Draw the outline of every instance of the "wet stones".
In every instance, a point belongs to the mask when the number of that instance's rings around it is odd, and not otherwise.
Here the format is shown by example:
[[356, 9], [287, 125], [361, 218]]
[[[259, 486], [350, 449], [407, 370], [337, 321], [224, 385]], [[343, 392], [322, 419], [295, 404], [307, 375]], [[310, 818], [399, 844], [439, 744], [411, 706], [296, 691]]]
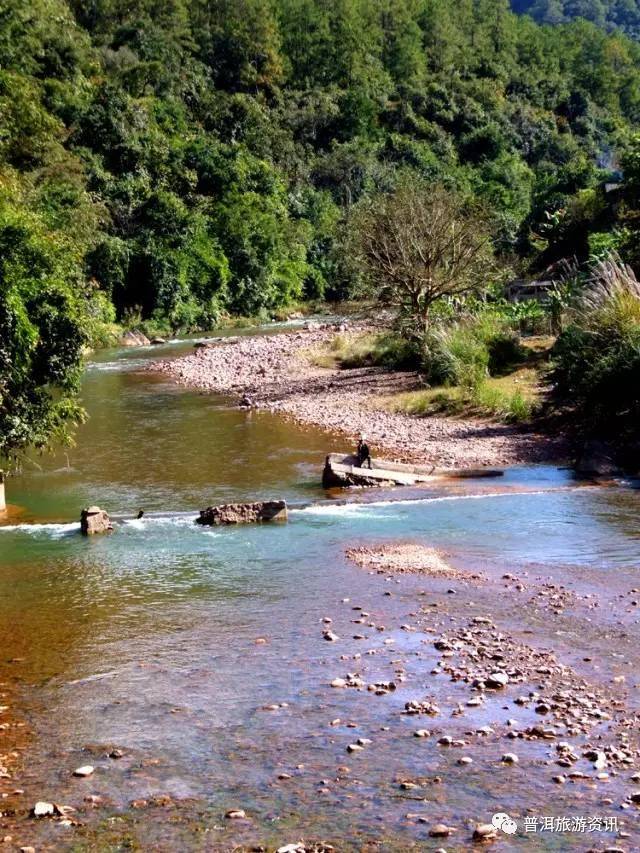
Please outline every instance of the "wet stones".
[[113, 529], [110, 519], [107, 513], [98, 506], [91, 506], [81, 511], [80, 526], [81, 533], [86, 536], [98, 534], [107, 532]]
[[246, 812], [242, 809], [229, 809], [225, 814], [225, 819], [232, 820], [241, 820], [247, 818]]
[[435, 838], [442, 838], [449, 837], [455, 830], [455, 829], [446, 825], [447, 824], [439, 823], [430, 827], [429, 832], [429, 836]]
[[477, 824], [474, 829], [473, 834], [473, 840], [476, 842], [488, 842], [494, 840], [497, 836], [497, 829], [491, 824]]
[[492, 673], [486, 678], [485, 683], [486, 687], [490, 689], [503, 689], [509, 682], [509, 677], [507, 673], [500, 671]]
[[405, 703], [405, 709], [404, 713], [408, 715], [424, 715], [436, 716], [441, 713], [439, 706], [434, 702], [426, 700], [424, 701], [412, 700]]
[[519, 763], [519, 757], [514, 753], [506, 753], [502, 755], [501, 762], [504, 764], [513, 765]]
[[42, 801], [38, 801], [34, 806], [31, 813], [33, 817], [38, 818], [53, 816], [55, 813], [55, 809], [54, 804]]
[[324, 640], [331, 642], [335, 642], [341, 638], [331, 630], [325, 630], [322, 635]]
[[227, 504], [216, 506], [211, 506], [201, 512], [195, 523], [208, 526], [233, 525], [243, 523], [253, 523], [277, 521], [286, 521], [288, 516], [287, 504], [283, 499], [273, 501], [261, 501], [244, 504]]

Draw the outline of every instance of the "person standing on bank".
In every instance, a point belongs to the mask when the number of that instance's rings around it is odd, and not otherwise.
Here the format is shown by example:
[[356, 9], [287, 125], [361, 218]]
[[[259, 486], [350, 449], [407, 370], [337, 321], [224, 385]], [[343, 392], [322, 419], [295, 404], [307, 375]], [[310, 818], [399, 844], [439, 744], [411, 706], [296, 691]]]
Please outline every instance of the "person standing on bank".
[[372, 463], [369, 446], [366, 443], [366, 435], [361, 434], [357, 444], [357, 451], [358, 467], [365, 467], [365, 463], [368, 463], [368, 468], [372, 469]]

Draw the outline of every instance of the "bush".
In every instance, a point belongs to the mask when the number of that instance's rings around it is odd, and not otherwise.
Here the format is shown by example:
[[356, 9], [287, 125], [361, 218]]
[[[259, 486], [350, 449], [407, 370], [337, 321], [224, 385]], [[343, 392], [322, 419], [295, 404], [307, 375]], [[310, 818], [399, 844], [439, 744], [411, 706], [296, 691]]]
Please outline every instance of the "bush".
[[485, 377], [502, 375], [525, 360], [526, 352], [517, 335], [509, 326], [508, 321], [496, 313], [487, 311], [461, 322], [429, 332], [424, 341], [424, 368], [427, 380], [433, 385], [458, 385], [468, 388], [476, 387]]
[[552, 397], [557, 407], [572, 408], [582, 429], [600, 436], [625, 439], [634, 435], [640, 426], [640, 286], [631, 270], [615, 260], [609, 259], [596, 265], [585, 294], [574, 313], [572, 322], [559, 337], [552, 352], [553, 364], [551, 375], [553, 386]]
[[394, 334], [375, 334], [353, 338], [338, 334], [331, 344], [331, 354], [342, 368], [353, 368], [371, 366], [377, 366], [399, 370], [414, 370], [422, 367], [422, 354], [417, 343]]

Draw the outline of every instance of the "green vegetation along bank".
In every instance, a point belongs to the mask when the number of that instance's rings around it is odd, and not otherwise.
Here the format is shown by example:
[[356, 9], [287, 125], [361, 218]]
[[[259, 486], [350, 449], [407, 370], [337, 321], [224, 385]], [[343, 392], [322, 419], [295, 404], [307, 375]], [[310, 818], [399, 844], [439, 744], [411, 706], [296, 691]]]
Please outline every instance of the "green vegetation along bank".
[[[326, 4], [307, 0], [93, 0], [7, 0], [0, 13], [0, 452], [8, 457], [63, 436], [82, 414], [74, 401], [84, 347], [110, 341], [120, 326], [156, 332], [211, 328], [225, 313], [266, 316], [300, 300], [349, 298], [372, 286], [386, 299], [390, 280], [361, 262], [377, 250], [367, 238], [371, 209], [394, 209], [382, 201], [409, 186], [421, 186], [457, 218], [469, 216], [482, 227], [476, 256], [486, 261], [484, 277], [477, 262], [438, 293], [436, 301], [455, 311], [473, 290], [497, 288], [509, 274], [537, 275], [560, 259], [575, 256], [580, 263], [614, 250], [633, 267], [640, 256], [638, 219], [640, 90], [640, 46], [621, 33], [581, 20], [549, 26], [512, 12], [506, 0], [332, 0]], [[415, 338], [415, 323], [402, 334]]]

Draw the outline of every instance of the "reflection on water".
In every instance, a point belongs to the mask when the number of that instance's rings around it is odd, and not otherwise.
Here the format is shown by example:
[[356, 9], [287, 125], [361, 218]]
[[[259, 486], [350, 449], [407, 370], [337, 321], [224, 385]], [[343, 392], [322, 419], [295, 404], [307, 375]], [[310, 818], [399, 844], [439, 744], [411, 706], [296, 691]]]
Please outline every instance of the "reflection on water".
[[[294, 508], [289, 525], [217, 530], [197, 528], [190, 513], [214, 501], [274, 496], [302, 502], [326, 497], [317, 484], [324, 453], [340, 446], [316, 430], [299, 429], [273, 416], [234, 410], [223, 399], [180, 390], [151, 375], [110, 369], [115, 360], [106, 355], [108, 369], [88, 371], [82, 394], [91, 416], [65, 466], [58, 457], [10, 482], [11, 501], [25, 507], [27, 518], [69, 520], [87, 503], [98, 503], [114, 513], [134, 513], [138, 509], [172, 511], [173, 515], [125, 521], [109, 536], [85, 540], [67, 522], [0, 527], [0, 627], [4, 659], [23, 658], [19, 672], [36, 739], [23, 785], [34, 798], [77, 798], [78, 782], [69, 782], [68, 770], [82, 763], [82, 749], [93, 744], [119, 746], [127, 755], [116, 764], [98, 756], [98, 771], [86, 790], [100, 790], [116, 804], [156, 793], [203, 797], [215, 808], [238, 804], [256, 813], [297, 813], [324, 831], [371, 832], [378, 818], [401, 836], [407, 807], [393, 798], [393, 774], [444, 771], [450, 758], [431, 755], [426, 769], [410, 735], [413, 723], [402, 717], [402, 738], [379, 729], [404, 706], [402, 691], [369, 703], [354, 736], [376, 733], [378, 748], [363, 755], [357, 771], [371, 781], [357, 790], [365, 807], [345, 806], [344, 795], [317, 797], [318, 780], [335, 773], [353, 732], [326, 726], [334, 717], [349, 721], [353, 706], [348, 692], [327, 690], [328, 682], [354, 664], [340, 664], [321, 639], [321, 619], [330, 614], [337, 634], [350, 638], [352, 612], [342, 601], [358, 592], [357, 604], [381, 614], [381, 581], [344, 563], [344, 547], [392, 538], [414, 538], [482, 560], [597, 568], [611, 573], [637, 566], [639, 492], [620, 488], [575, 488], [567, 473], [548, 468], [512, 470], [500, 481], [440, 484], [428, 490], [360, 493], [353, 502]], [[440, 808], [468, 814], [503, 806], [506, 793], [488, 775], [448, 790]], [[404, 631], [389, 631], [392, 647], [374, 636], [370, 642], [379, 651], [367, 661], [368, 680], [391, 677], [394, 657], [406, 654], [408, 671], [431, 664], [411, 659], [420, 641]], [[389, 622], [407, 612], [402, 596], [383, 600]], [[282, 771], [300, 774], [289, 790], [274, 789], [273, 776]], [[269, 713], [260, 708], [275, 702], [290, 706]], [[346, 639], [340, 651], [361, 649]], [[490, 714], [507, 716], [498, 703]]]

